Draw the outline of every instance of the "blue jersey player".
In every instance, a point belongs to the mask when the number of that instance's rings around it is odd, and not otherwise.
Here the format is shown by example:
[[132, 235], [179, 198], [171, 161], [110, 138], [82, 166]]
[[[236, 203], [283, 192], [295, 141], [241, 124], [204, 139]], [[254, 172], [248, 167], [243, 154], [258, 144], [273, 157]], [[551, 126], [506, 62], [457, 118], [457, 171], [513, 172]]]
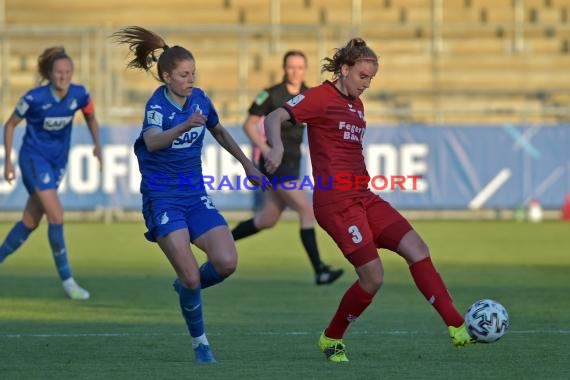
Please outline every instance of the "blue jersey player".
[[[157, 242], [176, 272], [174, 287], [179, 296], [179, 304], [190, 334], [197, 363], [211, 363], [215, 361], [205, 334], [202, 311], [201, 290], [222, 281], [234, 272], [237, 264], [237, 255], [234, 241], [225, 220], [215, 207], [205, 190], [201, 169], [201, 151], [206, 130], [212, 134], [219, 144], [241, 163], [247, 175], [256, 178], [251, 181], [256, 185], [261, 185], [262, 175], [242, 151], [219, 121], [217, 113], [211, 101], [201, 89], [194, 87], [196, 76], [196, 64], [193, 55], [186, 49], [180, 46], [169, 47], [159, 35], [140, 27], [133, 26], [122, 29], [113, 34], [116, 42], [128, 45], [135, 57], [127, 66], [149, 71], [156, 61], [157, 67], [157, 79], [163, 83], [152, 95], [147, 103], [141, 135], [135, 142], [135, 151], [142, 177], [141, 190], [143, 201], [142, 211], [148, 231], [144, 234], [149, 241]], [[191, 242], [206, 253], [208, 259], [202, 266], [198, 265], [191, 249]]]
[[37, 61], [41, 78], [49, 83], [29, 90], [19, 101], [15, 110], [4, 126], [4, 140], [5, 156], [4, 177], [9, 183], [15, 179], [15, 169], [11, 158], [14, 128], [25, 118], [27, 126], [19, 154], [19, 163], [23, 182], [29, 195], [21, 220], [15, 224], [0, 247], [0, 264], [9, 255], [17, 250], [39, 224], [44, 213], [48, 221], [48, 236], [55, 263], [64, 289], [68, 297], [75, 300], [85, 300], [89, 298], [89, 292], [79, 286], [73, 278], [68, 260], [63, 230], [63, 209], [57, 194], [57, 190], [66, 167], [70, 146], [70, 139], [74, 114], [79, 110], [83, 113], [94, 142], [94, 155], [101, 163], [101, 148], [99, 140], [99, 131], [92, 100], [84, 86], [71, 83], [73, 71], [73, 62], [62, 47], [52, 47], [45, 50]]

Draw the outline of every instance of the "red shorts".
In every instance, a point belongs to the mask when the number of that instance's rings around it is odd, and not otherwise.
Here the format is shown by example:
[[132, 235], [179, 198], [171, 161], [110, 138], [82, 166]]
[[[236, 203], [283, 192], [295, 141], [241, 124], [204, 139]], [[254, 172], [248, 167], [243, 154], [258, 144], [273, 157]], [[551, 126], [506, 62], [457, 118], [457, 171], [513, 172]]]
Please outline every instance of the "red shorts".
[[[315, 216], [320, 226], [331, 236], [343, 253], [351, 263], [362, 265], [378, 257], [376, 250], [359, 250], [372, 243], [377, 248], [383, 248], [396, 251], [403, 236], [413, 228], [406, 219], [386, 201], [371, 192], [361, 197], [349, 199], [341, 202], [332, 203], [324, 206], [315, 207]], [[350, 257], [353, 252], [363, 257]]]

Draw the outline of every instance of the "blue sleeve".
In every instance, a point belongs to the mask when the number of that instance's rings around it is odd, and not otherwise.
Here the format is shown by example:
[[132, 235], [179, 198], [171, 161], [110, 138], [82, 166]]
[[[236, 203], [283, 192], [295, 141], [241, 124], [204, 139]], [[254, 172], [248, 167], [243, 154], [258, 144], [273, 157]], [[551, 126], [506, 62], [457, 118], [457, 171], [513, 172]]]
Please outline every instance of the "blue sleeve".
[[21, 97], [16, 105], [14, 112], [19, 118], [23, 119], [27, 116], [26, 115], [34, 103], [34, 99], [32, 95], [31, 96], [30, 92], [27, 93]]
[[88, 105], [90, 100], [90, 94], [86, 88], [82, 86], [82, 95], [81, 97], [79, 109], [82, 109]]
[[163, 111], [161, 105], [157, 104], [154, 104], [154, 102], [148, 102], [145, 109], [145, 115], [143, 123], [142, 131], [143, 133], [152, 128], [158, 128], [163, 130]]
[[215, 126], [219, 124], [219, 117], [217, 112], [213, 104], [209, 98], [207, 98], [207, 100], [209, 104], [209, 111], [208, 118], [206, 122], [206, 127], [210, 129], [215, 127]]

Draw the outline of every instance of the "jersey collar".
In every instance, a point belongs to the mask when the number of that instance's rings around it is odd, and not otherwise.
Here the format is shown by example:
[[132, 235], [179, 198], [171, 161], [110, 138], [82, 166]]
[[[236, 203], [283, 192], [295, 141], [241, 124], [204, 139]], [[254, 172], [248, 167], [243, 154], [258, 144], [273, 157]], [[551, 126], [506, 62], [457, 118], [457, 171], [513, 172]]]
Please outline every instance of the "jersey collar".
[[341, 95], [344, 99], [352, 101], [356, 99], [355, 97], [346, 95], [336, 88], [335, 84], [337, 81], [338, 80], [332, 81], [327, 80], [323, 83], [330, 85], [339, 95]]
[[180, 111], [181, 111], [185, 108], [188, 103], [189, 99], [189, 97], [186, 97], [186, 100], [183, 106], [181, 106], [171, 98], [168, 94], [168, 92], [166, 86], [164, 86], [163, 91], [165, 97], [170, 104], [174, 107]]
[[[67, 94], [64, 96], [60, 98], [57, 93], [52, 84], [50, 83], [49, 82], [48, 87], [50, 92], [52, 96], [56, 102], [61, 102], [61, 101]], [[69, 88], [68, 91], [69, 93]]]

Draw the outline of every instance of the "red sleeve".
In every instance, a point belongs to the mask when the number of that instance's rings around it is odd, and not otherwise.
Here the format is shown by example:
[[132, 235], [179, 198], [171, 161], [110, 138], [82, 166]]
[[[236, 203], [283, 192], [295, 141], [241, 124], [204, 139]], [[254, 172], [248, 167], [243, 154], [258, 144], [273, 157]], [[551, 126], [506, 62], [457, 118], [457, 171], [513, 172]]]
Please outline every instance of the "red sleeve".
[[293, 118], [295, 123], [309, 123], [316, 118], [320, 117], [323, 109], [323, 102], [319, 95], [318, 87], [314, 87], [298, 95], [287, 102], [283, 106]]
[[89, 99], [89, 101], [87, 105], [81, 109], [84, 115], [90, 114], [94, 113], [94, 104], [92, 99]]

